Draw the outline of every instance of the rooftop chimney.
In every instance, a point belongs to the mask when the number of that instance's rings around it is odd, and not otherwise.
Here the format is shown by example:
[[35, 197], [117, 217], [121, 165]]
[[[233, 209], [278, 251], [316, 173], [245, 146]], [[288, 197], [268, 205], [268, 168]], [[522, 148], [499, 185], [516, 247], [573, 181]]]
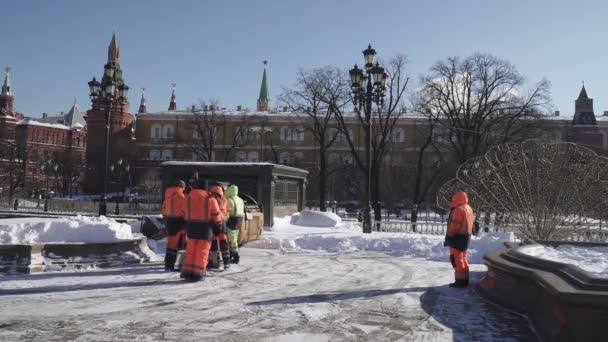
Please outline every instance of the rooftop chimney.
[[608, 111], [604, 111], [603, 114], [604, 116], [608, 116]]
[[43, 111], [42, 118], [46, 118], [45, 119], [48, 117], [48, 113], [44, 112]]
[[554, 112], [554, 116], [560, 116], [560, 112], [561, 111], [557, 110]]
[[241, 105], [237, 105], [237, 111], [241, 111], [242, 110], [242, 106]]
[[204, 105], [203, 109], [205, 112], [209, 111], [209, 106], [208, 105]]
[[288, 111], [288, 107], [286, 106], [283, 107], [283, 112], [287, 112]]
[[191, 111], [194, 112], [196, 111], [196, 109], [195, 105], [192, 105], [191, 107]]

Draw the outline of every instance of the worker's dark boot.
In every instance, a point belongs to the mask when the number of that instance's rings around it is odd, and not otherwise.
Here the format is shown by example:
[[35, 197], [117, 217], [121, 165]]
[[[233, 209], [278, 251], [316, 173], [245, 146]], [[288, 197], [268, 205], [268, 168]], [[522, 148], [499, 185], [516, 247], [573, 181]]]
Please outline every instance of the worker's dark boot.
[[468, 286], [469, 282], [469, 280], [467, 279], [457, 279], [454, 283], [450, 283], [449, 285], [450, 287], [459, 288], [464, 288]]
[[239, 264], [240, 258], [238, 252], [234, 252], [233, 254], [232, 252], [232, 258], [231, 262], [234, 264]]

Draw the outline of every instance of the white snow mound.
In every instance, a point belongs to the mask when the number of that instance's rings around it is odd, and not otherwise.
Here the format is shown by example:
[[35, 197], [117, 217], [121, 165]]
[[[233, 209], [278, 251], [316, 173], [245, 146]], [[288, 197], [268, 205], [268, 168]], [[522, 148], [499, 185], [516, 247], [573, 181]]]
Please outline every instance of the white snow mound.
[[104, 217], [89, 217], [80, 215], [75, 217], [57, 218], [38, 218], [16, 219], [0, 220], [0, 243], [5, 244], [24, 244], [47, 243], [69, 243], [78, 242], [93, 243], [114, 242], [122, 240], [134, 239], [130, 225], [116, 222], [115, 220]]
[[[290, 223], [292, 217], [287, 216], [282, 218], [274, 218], [275, 224], [272, 231], [266, 231], [259, 240], [248, 243], [247, 247], [267, 249], [278, 249], [286, 252], [295, 251], [312, 251], [336, 253], [355, 252], [383, 252], [390, 255], [418, 257], [436, 261], [444, 261], [449, 260], [449, 249], [443, 246], [444, 236], [413, 233], [402, 233], [374, 232], [370, 234], [364, 234], [358, 222], [345, 221], [341, 222], [334, 227], [305, 227]], [[481, 264], [485, 254], [497, 250], [504, 249], [504, 241], [514, 241], [514, 233], [501, 233], [493, 232], [477, 237], [473, 235], [467, 252], [469, 262], [475, 264]]]
[[340, 225], [342, 221], [340, 217], [333, 213], [328, 212], [312, 211], [302, 211], [297, 217], [297, 218], [293, 224], [298, 226], [315, 227], [335, 227]]

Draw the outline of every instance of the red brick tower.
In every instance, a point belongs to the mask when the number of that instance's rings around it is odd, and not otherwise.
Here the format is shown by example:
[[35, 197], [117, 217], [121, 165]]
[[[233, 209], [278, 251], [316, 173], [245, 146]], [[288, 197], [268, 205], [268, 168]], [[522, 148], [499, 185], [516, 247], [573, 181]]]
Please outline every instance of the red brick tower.
[[10, 82], [10, 67], [5, 67], [6, 75], [0, 93], [0, 141], [14, 140], [14, 134], [17, 121], [13, 107], [14, 99]]
[[[121, 87], [126, 87], [119, 61], [120, 53], [115, 32], [108, 48], [108, 58], [104, 68], [104, 73], [100, 85], [100, 92], [92, 102], [92, 108], [88, 110], [86, 118], [87, 126], [87, 157], [86, 190], [98, 194], [103, 185], [102, 180], [105, 149], [106, 120], [109, 111], [110, 124], [109, 139], [109, 165], [118, 159], [133, 160], [135, 145], [132, 138], [133, 116], [129, 111], [129, 102], [121, 93]], [[108, 101], [108, 90], [112, 88], [109, 85], [113, 85], [112, 101]]]
[[592, 148], [596, 147], [600, 148], [603, 144], [603, 136], [600, 131], [594, 112], [593, 105], [593, 99], [588, 97], [584, 84], [578, 98], [575, 102], [575, 112], [571, 127], [568, 134], [568, 141], [586, 145]]

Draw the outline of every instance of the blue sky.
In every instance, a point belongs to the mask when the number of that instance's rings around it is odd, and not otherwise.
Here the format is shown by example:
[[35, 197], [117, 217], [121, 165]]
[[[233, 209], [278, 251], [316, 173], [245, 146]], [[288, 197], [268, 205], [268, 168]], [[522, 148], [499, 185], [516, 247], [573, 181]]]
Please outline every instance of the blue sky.
[[404, 54], [410, 59], [409, 70], [415, 80], [435, 62], [448, 56], [466, 56], [475, 52], [488, 52], [513, 63], [532, 82], [545, 78], [551, 81], [554, 107], [564, 114], [571, 114], [583, 79], [589, 95], [595, 99], [595, 113], [599, 114], [608, 109], [608, 47], [606, 43], [608, 3], [604, 1], [497, 1], [479, 0], [373, 1], [283, 0], [201, 1], [114, 0], [96, 1], [8, 1], [2, 4], [0, 15], [3, 31], [0, 46], [0, 65], [10, 65], [16, 109], [31, 116], [68, 110], [75, 97], [83, 110], [89, 107], [87, 82], [94, 76], [100, 79], [107, 56], [107, 49], [113, 30], [117, 31], [125, 80], [130, 87], [131, 112], [137, 112], [141, 87], [146, 87], [148, 111], [164, 110], [168, 106], [172, 82], [176, 82], [178, 108], [185, 108], [200, 100], [217, 99], [226, 107], [233, 108], [240, 104], [254, 109], [259, 90], [264, 59], [268, 60], [270, 94], [274, 105], [282, 87], [291, 85], [299, 68], [305, 69], [329, 65], [347, 68], [362, 61], [361, 51], [371, 42], [381, 58], [388, 58], [396, 54]]

